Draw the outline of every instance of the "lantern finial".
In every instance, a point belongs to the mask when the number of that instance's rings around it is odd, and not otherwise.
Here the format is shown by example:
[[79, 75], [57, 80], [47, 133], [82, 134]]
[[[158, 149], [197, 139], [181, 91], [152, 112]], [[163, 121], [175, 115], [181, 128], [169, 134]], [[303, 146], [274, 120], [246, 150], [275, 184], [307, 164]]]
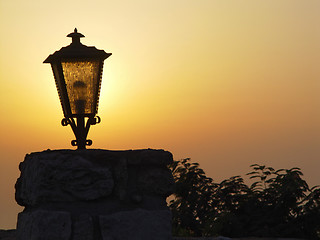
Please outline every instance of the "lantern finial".
[[71, 37], [72, 39], [72, 44], [81, 44], [80, 39], [81, 38], [86, 36], [82, 35], [84, 34], [78, 33], [77, 28], [75, 28], [73, 33], [68, 34], [67, 37]]

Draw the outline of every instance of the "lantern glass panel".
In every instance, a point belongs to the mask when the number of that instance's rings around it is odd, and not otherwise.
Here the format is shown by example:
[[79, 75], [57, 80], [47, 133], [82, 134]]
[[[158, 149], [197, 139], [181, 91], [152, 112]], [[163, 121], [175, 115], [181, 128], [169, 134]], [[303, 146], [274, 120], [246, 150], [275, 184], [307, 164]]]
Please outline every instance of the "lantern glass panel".
[[99, 66], [99, 60], [89, 60], [71, 61], [67, 60], [61, 62], [62, 67], [66, 85], [67, 92], [70, 103], [71, 114], [95, 114], [98, 98], [99, 97], [95, 95], [99, 92], [98, 89], [100, 85]]
[[65, 116], [66, 116], [68, 112], [69, 106], [67, 103], [67, 101], [62, 93], [63, 91], [62, 81], [59, 72], [59, 66], [57, 63], [53, 63], [51, 64], [55, 80], [56, 85], [58, 92], [59, 97], [63, 110]]

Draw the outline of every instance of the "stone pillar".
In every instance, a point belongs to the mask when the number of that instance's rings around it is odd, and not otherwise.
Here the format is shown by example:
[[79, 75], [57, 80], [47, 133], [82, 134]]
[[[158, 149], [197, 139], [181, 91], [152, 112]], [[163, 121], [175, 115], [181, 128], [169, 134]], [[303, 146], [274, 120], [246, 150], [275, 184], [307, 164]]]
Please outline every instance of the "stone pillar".
[[17, 240], [127, 240], [142, 240], [146, 239], [160, 240], [171, 239], [171, 214], [166, 203], [166, 199], [173, 191], [174, 183], [171, 171], [166, 166], [172, 162], [172, 153], [162, 150], [154, 150], [150, 149], [142, 150], [114, 151], [89, 149], [87, 150], [57, 150], [32, 153], [27, 155], [19, 167], [21, 174], [16, 183], [16, 200], [18, 204], [25, 207], [24, 211], [18, 214], [17, 233]]

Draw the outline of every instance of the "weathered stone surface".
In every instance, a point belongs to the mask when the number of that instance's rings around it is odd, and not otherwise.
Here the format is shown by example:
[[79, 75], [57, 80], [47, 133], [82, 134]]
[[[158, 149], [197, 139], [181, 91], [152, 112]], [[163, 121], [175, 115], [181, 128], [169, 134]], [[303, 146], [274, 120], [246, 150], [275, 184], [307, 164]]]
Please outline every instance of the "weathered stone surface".
[[103, 240], [167, 240], [172, 239], [171, 232], [171, 215], [170, 211], [164, 210], [155, 211], [151, 211], [140, 209], [135, 209], [137, 210], [118, 212], [110, 215], [104, 216], [100, 216], [100, 226]]
[[69, 240], [71, 236], [71, 218], [69, 213], [65, 212], [59, 212], [55, 211], [53, 212], [49, 211], [37, 210], [29, 213], [23, 212], [18, 215], [17, 236], [17, 240]]
[[73, 220], [73, 224], [72, 231], [73, 233], [72, 240], [95, 240], [94, 237], [94, 226], [93, 219], [91, 216], [87, 215], [82, 215], [75, 217]]
[[137, 182], [138, 188], [141, 192], [149, 194], [153, 194], [166, 197], [170, 196], [174, 191], [174, 180], [172, 174], [170, 170], [166, 168], [165, 168], [144, 167], [146, 168], [140, 170], [138, 174], [138, 180]]
[[26, 156], [25, 161], [20, 164], [21, 175], [16, 184], [16, 199], [19, 204], [25, 206], [34, 206], [44, 202], [62, 202], [82, 200], [94, 200], [111, 194], [113, 189], [114, 184], [111, 172], [108, 168], [103, 168], [93, 165], [90, 161], [79, 155], [68, 154], [68, 152], [48, 151], [49, 152], [36, 153]]
[[114, 164], [113, 173], [115, 185], [114, 190], [115, 195], [121, 200], [124, 200], [126, 196], [127, 192], [128, 182], [128, 170], [127, 159], [123, 157], [119, 157], [121, 158], [117, 159], [116, 163]]
[[174, 182], [170, 171], [168, 170], [167, 165], [172, 162], [172, 153], [162, 150], [154, 150], [150, 149], [142, 150], [114, 151], [90, 149], [92, 150], [59, 150], [34, 153], [26, 156], [25, 161], [20, 164], [21, 175], [16, 184], [16, 201], [23, 206], [37, 206], [45, 203], [54, 202], [67, 202], [96, 200], [108, 197], [115, 197], [122, 201], [130, 200], [135, 203], [143, 203], [143, 195], [154, 194], [164, 197], [169, 196], [173, 191]]
[[163, 150], [155, 151], [152, 149], [146, 149], [148, 150], [141, 151], [140, 156], [141, 164], [154, 165], [160, 165], [165, 166], [173, 162], [173, 157], [171, 153]]
[[0, 239], [3, 240], [16, 240], [16, 231], [15, 229], [5, 230], [0, 229]]
[[138, 150], [116, 151], [91, 149], [87, 150], [59, 150], [39, 152], [28, 155], [20, 165], [21, 174], [16, 184], [16, 199], [19, 204], [26, 207], [25, 211], [19, 214], [18, 225], [19, 240], [56, 239], [81, 240], [124, 239], [151, 239], [160, 240], [171, 239], [171, 214], [166, 204], [166, 197], [172, 193], [174, 185], [172, 174], [167, 165], [172, 162], [172, 154], [162, 150]]

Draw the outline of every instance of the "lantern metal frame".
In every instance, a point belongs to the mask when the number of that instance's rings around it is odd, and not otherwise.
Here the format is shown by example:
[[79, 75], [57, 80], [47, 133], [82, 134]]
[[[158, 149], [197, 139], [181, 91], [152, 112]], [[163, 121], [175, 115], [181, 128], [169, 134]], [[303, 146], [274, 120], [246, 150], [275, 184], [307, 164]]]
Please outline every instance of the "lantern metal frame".
[[[94, 47], [89, 47], [84, 45], [80, 42], [80, 38], [84, 37], [84, 35], [78, 32], [76, 28], [75, 28], [73, 33], [68, 34], [67, 37], [72, 37], [72, 43], [69, 45], [60, 49], [53, 54], [49, 55], [43, 63], [50, 63], [52, 68], [59, 97], [62, 106], [64, 117], [61, 122], [62, 126], [70, 125], [77, 140], [71, 140], [71, 146], [76, 146], [80, 149], [85, 149], [87, 145], [91, 145], [93, 140], [87, 140], [88, 131], [91, 125], [95, 125], [101, 121], [100, 117], [96, 115], [98, 111], [98, 106], [101, 84], [102, 78], [103, 64], [105, 59], [112, 55], [111, 53], [107, 53], [103, 50], [99, 50]], [[70, 99], [68, 94], [66, 81], [62, 65], [63, 62], [80, 62], [82, 61], [98, 61], [97, 85], [93, 94], [93, 110], [89, 113], [73, 113], [71, 109]]]

